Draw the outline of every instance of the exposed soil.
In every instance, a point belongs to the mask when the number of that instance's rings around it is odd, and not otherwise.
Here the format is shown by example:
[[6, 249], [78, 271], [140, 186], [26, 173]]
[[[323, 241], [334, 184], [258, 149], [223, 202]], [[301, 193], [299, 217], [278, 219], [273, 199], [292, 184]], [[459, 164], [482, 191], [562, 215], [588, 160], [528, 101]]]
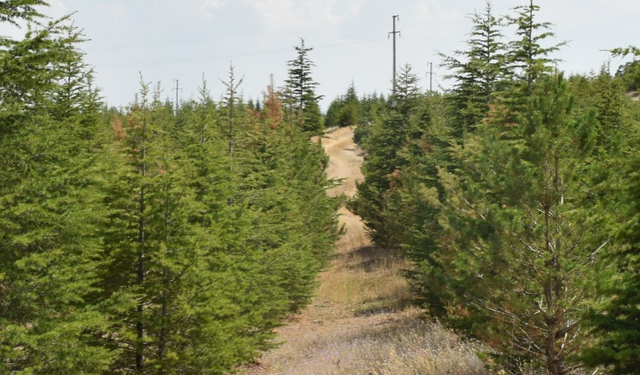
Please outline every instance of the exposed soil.
[[[327, 170], [327, 174], [329, 178], [342, 180], [340, 185], [328, 191], [328, 195], [337, 196], [343, 194], [350, 198], [356, 194], [356, 182], [363, 181], [363, 175], [360, 169], [363, 159], [361, 150], [353, 141], [353, 128], [339, 128], [326, 134], [322, 141], [324, 148], [330, 158], [329, 166]], [[358, 216], [350, 212], [346, 207], [342, 207], [339, 212], [341, 224], [345, 225], [346, 233], [337, 244], [337, 250], [343, 252], [347, 252], [360, 247], [371, 245], [365, 235], [364, 226]]]

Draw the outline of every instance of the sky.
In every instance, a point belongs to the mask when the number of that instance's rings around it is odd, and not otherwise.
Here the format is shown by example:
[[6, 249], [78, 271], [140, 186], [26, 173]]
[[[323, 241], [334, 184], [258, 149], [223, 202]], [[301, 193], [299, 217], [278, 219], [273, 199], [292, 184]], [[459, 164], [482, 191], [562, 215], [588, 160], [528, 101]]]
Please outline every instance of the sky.
[[[281, 87], [287, 76], [287, 62], [296, 56], [295, 48], [303, 37], [306, 46], [314, 48], [308, 55], [314, 65], [311, 75], [318, 84], [317, 94], [325, 96], [320, 105], [325, 110], [333, 99], [345, 93], [352, 82], [360, 95], [374, 92], [388, 94], [391, 89], [393, 42], [389, 35], [393, 28], [392, 15], [398, 15], [397, 66], [408, 64], [420, 78], [422, 88], [447, 89], [452, 84], [443, 78], [448, 71], [438, 66], [442, 61], [437, 52], [449, 55], [456, 50], [463, 50], [471, 27], [470, 14], [484, 11], [485, 0], [50, 0], [50, 7], [41, 11], [54, 18], [73, 13], [72, 18], [88, 39], [81, 47], [86, 54], [85, 61], [95, 69], [96, 83], [108, 105], [120, 107], [130, 104], [139, 90], [141, 81], [161, 84], [163, 97], [173, 101], [177, 92], [181, 101], [197, 98], [204, 77], [214, 99], [220, 98], [224, 91], [222, 80], [228, 80], [229, 68], [233, 66], [237, 78], [243, 78], [240, 90], [245, 99], [261, 99], [272, 74], [276, 87]], [[625, 61], [620, 58], [611, 59], [608, 49], [640, 44], [640, 0], [535, 0], [540, 7], [538, 21], [553, 23], [552, 30], [556, 35], [549, 43], [569, 42], [552, 57], [560, 59], [559, 68], [567, 73], [588, 74], [610, 60], [612, 72]], [[494, 15], [514, 14], [512, 7], [528, 4], [527, 0], [493, 0]], [[430, 63], [433, 63], [433, 81], [429, 81]], [[507, 39], [512, 39], [511, 30], [506, 29]]]

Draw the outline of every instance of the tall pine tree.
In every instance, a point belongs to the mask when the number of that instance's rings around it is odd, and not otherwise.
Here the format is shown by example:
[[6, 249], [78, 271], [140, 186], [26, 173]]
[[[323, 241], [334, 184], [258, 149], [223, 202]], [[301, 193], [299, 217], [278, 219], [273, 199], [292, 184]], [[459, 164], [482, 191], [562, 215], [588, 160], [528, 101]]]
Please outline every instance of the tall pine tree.
[[301, 39], [300, 45], [294, 47], [297, 53], [296, 58], [288, 62], [288, 76], [283, 89], [283, 99], [286, 109], [286, 114], [291, 122], [298, 124], [305, 132], [309, 132], [313, 135], [319, 135], [324, 128], [324, 120], [321, 113], [318, 101], [322, 98], [315, 93], [318, 83], [313, 80], [312, 75], [312, 69], [314, 66], [308, 55], [313, 49], [305, 46], [305, 40]]
[[[33, 6], [46, 4], [41, 1], [5, 1], [0, 6], [0, 23], [16, 24], [21, 19], [40, 23], [30, 25], [23, 39], [17, 40], [2, 39], [0, 53], [0, 118], [0, 208], [3, 213], [0, 223], [0, 350], [0, 372], [16, 374], [60, 374], [99, 373], [109, 368], [114, 356], [97, 338], [108, 330], [106, 317], [92, 298], [98, 289], [99, 274], [97, 270], [102, 266], [102, 242], [96, 230], [102, 223], [103, 209], [101, 203], [100, 139], [97, 120], [99, 103], [93, 90], [87, 87], [91, 74], [84, 64], [77, 45], [83, 37], [68, 23], [68, 16], [45, 24]], [[59, 101], [59, 95], [66, 88], [75, 93], [64, 102]]]

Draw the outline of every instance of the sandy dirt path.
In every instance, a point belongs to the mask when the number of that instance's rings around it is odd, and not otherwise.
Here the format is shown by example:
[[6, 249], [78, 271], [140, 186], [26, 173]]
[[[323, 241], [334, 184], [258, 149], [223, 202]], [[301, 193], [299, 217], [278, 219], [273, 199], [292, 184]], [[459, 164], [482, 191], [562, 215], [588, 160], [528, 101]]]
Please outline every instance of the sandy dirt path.
[[[470, 375], [485, 374], [483, 366], [475, 356], [473, 350], [459, 344], [456, 337], [434, 325], [422, 323], [420, 310], [407, 306], [411, 297], [403, 273], [409, 266], [397, 252], [373, 246], [367, 239], [361, 219], [342, 206], [340, 220], [347, 232], [336, 243], [336, 256], [329, 268], [320, 274], [320, 285], [310, 306], [287, 321], [285, 325], [277, 330], [278, 338], [282, 345], [267, 353], [252, 366], [243, 370], [242, 375], [398, 375], [421, 374], [428, 375], [453, 374]], [[342, 184], [330, 190], [327, 194], [353, 196], [356, 192], [356, 182], [363, 179], [360, 169], [363, 160], [361, 150], [353, 143], [353, 128], [340, 128], [327, 132], [321, 141], [331, 160], [327, 171], [329, 178], [342, 179]]]
[[[356, 192], [356, 182], [362, 181], [364, 177], [360, 169], [363, 161], [362, 153], [360, 149], [353, 141], [353, 128], [339, 128], [331, 132], [328, 132], [322, 140], [323, 147], [331, 159], [327, 170], [327, 174], [329, 178], [342, 180], [340, 185], [328, 191], [328, 195], [337, 196], [344, 194], [348, 197], [354, 196]], [[346, 233], [337, 244], [337, 251], [348, 251], [354, 248], [371, 245], [365, 235], [364, 226], [358, 216], [352, 213], [344, 207], [339, 210], [341, 224], [345, 225]]]
[[[320, 275], [320, 286], [311, 305], [278, 330], [278, 341], [284, 344], [265, 354], [256, 365], [245, 371], [244, 375], [302, 375], [342, 373], [341, 364], [348, 360], [351, 342], [362, 334], [382, 329], [399, 319], [394, 313], [363, 313], [362, 308], [371, 302], [394, 300], [407, 295], [405, 282], [399, 275], [399, 270], [392, 259], [386, 259], [379, 249], [372, 247], [365, 234], [364, 226], [359, 217], [344, 207], [340, 208], [340, 221], [346, 231], [336, 244], [337, 255], [331, 267]], [[327, 192], [335, 197], [344, 194], [351, 198], [356, 192], [356, 182], [364, 179], [360, 169], [363, 160], [362, 151], [353, 143], [353, 128], [339, 128], [327, 132], [321, 141], [330, 159], [327, 173], [329, 178], [340, 179], [341, 184]], [[370, 269], [367, 265], [383, 259], [386, 266]]]

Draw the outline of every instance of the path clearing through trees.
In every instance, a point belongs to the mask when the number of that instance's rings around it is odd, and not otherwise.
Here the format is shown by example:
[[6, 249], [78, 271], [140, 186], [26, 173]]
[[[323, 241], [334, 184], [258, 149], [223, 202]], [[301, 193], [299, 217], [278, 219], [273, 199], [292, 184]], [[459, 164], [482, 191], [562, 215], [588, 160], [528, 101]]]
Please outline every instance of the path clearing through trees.
[[[420, 321], [420, 312], [414, 308], [407, 308], [411, 296], [402, 273], [408, 266], [397, 252], [372, 246], [365, 235], [364, 226], [359, 217], [342, 206], [340, 220], [347, 231], [336, 244], [337, 255], [330, 268], [320, 275], [320, 285], [312, 304], [278, 330], [278, 340], [283, 345], [267, 353], [255, 364], [241, 373], [247, 375], [283, 375], [416, 374], [441, 374], [453, 369], [456, 374], [483, 374], [482, 365], [474, 356], [471, 348], [458, 342], [454, 335], [433, 324]], [[364, 179], [360, 169], [363, 159], [361, 150], [353, 141], [353, 128], [340, 128], [326, 132], [321, 142], [331, 160], [326, 174], [331, 178], [342, 179], [342, 184], [330, 190], [327, 194], [353, 196], [356, 192], [356, 182]]]

